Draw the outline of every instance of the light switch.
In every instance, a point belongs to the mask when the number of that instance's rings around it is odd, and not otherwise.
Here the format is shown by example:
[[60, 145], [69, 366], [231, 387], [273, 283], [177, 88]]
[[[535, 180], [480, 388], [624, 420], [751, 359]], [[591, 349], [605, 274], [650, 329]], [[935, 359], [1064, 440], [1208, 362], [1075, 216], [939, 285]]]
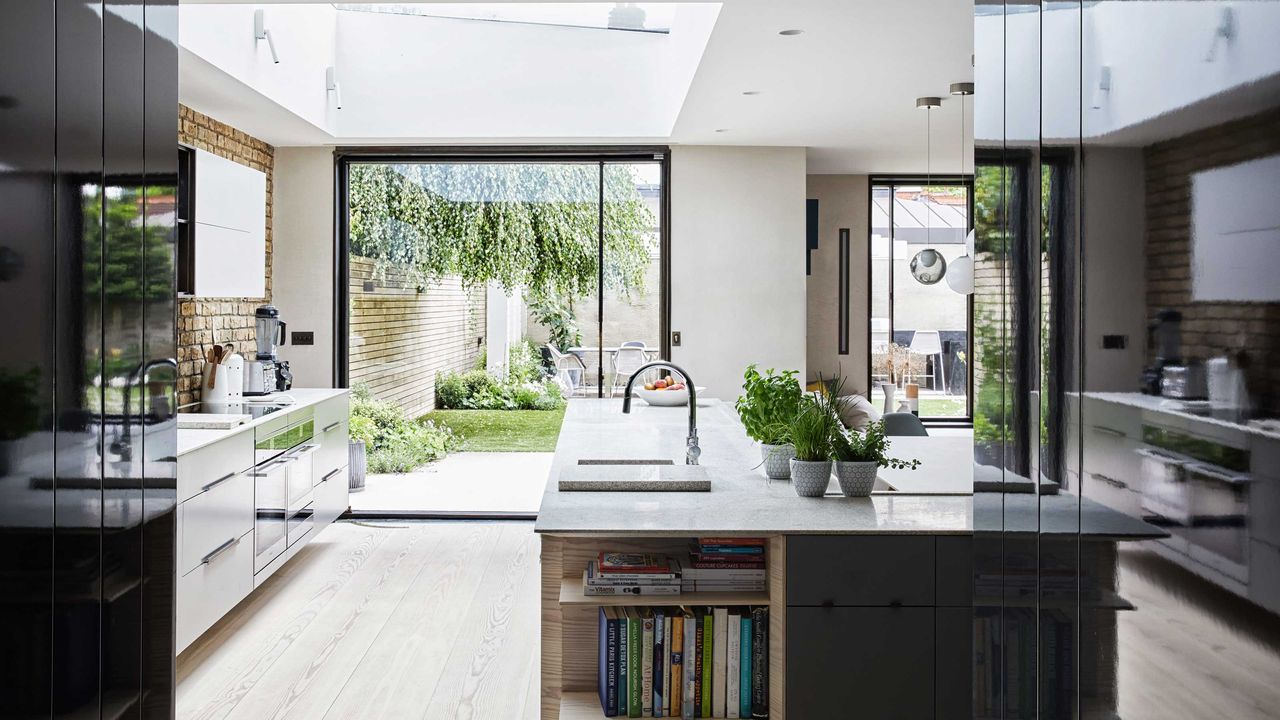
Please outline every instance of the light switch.
[[671, 346], [675, 347], [681, 345], [681, 331], [671, 331]]

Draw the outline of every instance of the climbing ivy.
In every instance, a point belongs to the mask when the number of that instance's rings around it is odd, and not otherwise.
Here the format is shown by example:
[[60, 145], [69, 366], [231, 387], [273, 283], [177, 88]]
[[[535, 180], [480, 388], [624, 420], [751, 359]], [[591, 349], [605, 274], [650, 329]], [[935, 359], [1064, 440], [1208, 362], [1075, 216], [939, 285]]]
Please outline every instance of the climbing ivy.
[[[351, 164], [349, 178], [349, 229], [352, 252], [373, 259], [380, 273], [389, 265], [401, 267], [418, 283], [458, 275], [468, 287], [494, 282], [509, 291], [523, 286], [531, 298], [573, 298], [595, 293], [598, 280], [599, 166], [594, 164], [518, 163], [417, 163], [395, 164]], [[630, 168], [623, 165], [605, 165], [604, 211], [605, 286], [626, 296], [644, 291], [644, 276], [655, 240], [655, 219], [638, 191]]]

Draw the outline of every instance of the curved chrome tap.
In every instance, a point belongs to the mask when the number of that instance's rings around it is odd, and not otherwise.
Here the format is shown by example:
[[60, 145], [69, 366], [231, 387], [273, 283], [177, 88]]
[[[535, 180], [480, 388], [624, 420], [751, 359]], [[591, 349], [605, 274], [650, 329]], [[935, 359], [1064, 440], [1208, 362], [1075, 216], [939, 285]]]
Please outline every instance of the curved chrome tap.
[[701, 452], [697, 433], [696, 410], [696, 388], [689, 374], [680, 367], [665, 361], [653, 361], [643, 365], [634, 372], [629, 378], [625, 388], [622, 412], [629, 413], [631, 405], [631, 394], [633, 383], [646, 370], [657, 367], [664, 367], [676, 371], [683, 377], [689, 397], [689, 413], [686, 458], [686, 465], [698, 465]]

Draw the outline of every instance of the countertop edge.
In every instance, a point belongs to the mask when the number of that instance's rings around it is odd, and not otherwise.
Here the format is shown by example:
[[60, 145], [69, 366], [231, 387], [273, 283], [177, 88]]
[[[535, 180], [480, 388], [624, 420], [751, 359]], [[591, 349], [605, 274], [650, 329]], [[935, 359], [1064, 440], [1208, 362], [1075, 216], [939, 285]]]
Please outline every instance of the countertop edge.
[[[254, 419], [230, 429], [205, 429], [181, 428], [177, 429], [178, 436], [176, 458], [204, 448], [279, 417], [278, 413]], [[302, 388], [279, 394], [295, 396], [295, 401], [286, 412], [302, 409], [348, 393], [350, 389], [342, 388]], [[263, 396], [254, 400], [268, 405], [272, 400], [272, 396]], [[183, 442], [184, 433], [188, 439], [195, 438], [188, 444]]]

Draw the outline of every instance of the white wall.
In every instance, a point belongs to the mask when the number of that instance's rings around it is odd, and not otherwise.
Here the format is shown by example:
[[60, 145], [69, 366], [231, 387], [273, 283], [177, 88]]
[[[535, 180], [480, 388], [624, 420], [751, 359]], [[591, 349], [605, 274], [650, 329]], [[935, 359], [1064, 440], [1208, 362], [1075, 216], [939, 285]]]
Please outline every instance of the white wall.
[[288, 324], [288, 331], [312, 331], [315, 338], [314, 346], [285, 345], [280, 350], [281, 357], [291, 363], [295, 387], [332, 387], [333, 321], [335, 311], [333, 282], [334, 208], [333, 148], [329, 147], [276, 148], [273, 182], [273, 223], [272, 301]]
[[[819, 202], [819, 248], [811, 253], [813, 274], [807, 276], [807, 363], [811, 381], [820, 373], [829, 379], [838, 372], [846, 378], [845, 392], [867, 392], [867, 376], [870, 293], [868, 285], [869, 231], [869, 179], [867, 175], [808, 175], [806, 196]], [[839, 231], [847, 227], [850, 233], [849, 292], [849, 341], [848, 354], [840, 356], [838, 343]]]
[[806, 169], [805, 148], [786, 147], [674, 146], [671, 163], [671, 329], [682, 333], [682, 346], [672, 348], [672, 360], [688, 369], [698, 385], [705, 385], [709, 396], [730, 400], [739, 396], [744, 368], [753, 361], [763, 368], [794, 369], [806, 376], [806, 313], [805, 228]]

